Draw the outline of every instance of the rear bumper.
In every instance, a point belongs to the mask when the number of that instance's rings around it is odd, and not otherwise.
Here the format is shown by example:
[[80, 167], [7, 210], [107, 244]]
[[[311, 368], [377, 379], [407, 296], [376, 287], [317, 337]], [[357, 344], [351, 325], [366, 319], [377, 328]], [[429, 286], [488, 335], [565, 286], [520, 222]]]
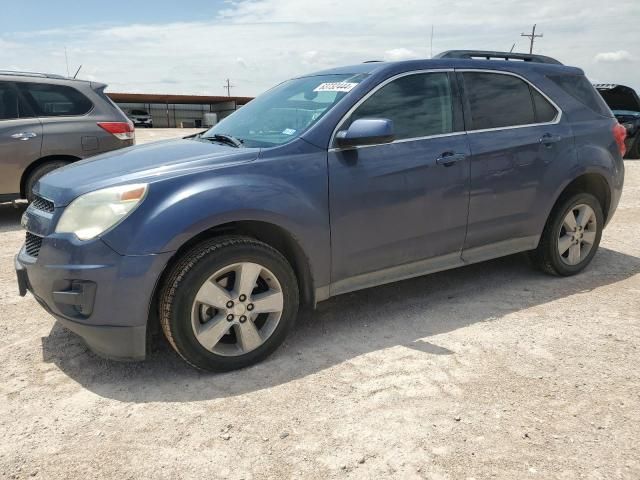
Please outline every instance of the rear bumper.
[[90, 348], [101, 356], [117, 360], [143, 360], [146, 354], [147, 321], [155, 285], [171, 254], [135, 256], [120, 256], [100, 240], [81, 242], [60, 238], [45, 237], [38, 258], [29, 256], [23, 247], [15, 258], [15, 266], [20, 294], [25, 295], [29, 290], [41, 305], [65, 327], [82, 337]]

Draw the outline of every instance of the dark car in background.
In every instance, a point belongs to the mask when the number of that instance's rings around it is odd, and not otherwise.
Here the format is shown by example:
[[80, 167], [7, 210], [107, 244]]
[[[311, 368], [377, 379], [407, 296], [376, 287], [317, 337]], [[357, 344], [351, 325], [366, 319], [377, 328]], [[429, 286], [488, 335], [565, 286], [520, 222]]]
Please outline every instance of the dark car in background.
[[617, 119], [625, 128], [627, 132], [627, 137], [625, 143], [627, 152], [626, 158], [640, 159], [640, 98], [634, 89], [627, 86], [616, 84], [596, 84], [594, 85], [613, 112]]
[[133, 123], [135, 127], [149, 128], [153, 128], [153, 121], [151, 115], [145, 110], [137, 109], [133, 109], [128, 112], [127, 116]]
[[126, 116], [104, 93], [105, 84], [66, 78], [61, 76], [35, 73], [0, 71], [0, 202], [23, 198], [31, 200], [33, 187], [41, 177], [55, 169], [84, 158], [135, 144], [134, 127]]

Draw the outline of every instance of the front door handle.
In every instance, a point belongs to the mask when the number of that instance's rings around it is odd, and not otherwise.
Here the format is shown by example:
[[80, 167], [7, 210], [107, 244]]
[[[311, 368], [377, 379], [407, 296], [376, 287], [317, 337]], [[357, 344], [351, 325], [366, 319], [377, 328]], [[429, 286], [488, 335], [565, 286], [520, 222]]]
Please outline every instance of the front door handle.
[[34, 132], [19, 132], [21, 133], [16, 133], [11, 135], [11, 138], [24, 141], [37, 137], [37, 134]]
[[546, 145], [544, 146], [549, 146], [562, 140], [562, 137], [558, 135], [554, 135], [549, 133], [545, 133], [539, 140], [540, 143]]
[[466, 155], [461, 153], [446, 152], [439, 156], [436, 160], [436, 164], [444, 166], [449, 167], [457, 163], [466, 159]]

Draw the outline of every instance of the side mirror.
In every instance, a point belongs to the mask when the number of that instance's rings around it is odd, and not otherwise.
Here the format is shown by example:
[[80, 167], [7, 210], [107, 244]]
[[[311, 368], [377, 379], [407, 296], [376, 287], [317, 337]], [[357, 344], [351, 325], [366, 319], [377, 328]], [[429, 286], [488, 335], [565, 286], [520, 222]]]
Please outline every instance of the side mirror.
[[341, 130], [336, 135], [336, 142], [339, 147], [353, 147], [389, 143], [394, 140], [394, 133], [393, 122], [388, 119], [362, 118], [354, 121], [347, 130]]

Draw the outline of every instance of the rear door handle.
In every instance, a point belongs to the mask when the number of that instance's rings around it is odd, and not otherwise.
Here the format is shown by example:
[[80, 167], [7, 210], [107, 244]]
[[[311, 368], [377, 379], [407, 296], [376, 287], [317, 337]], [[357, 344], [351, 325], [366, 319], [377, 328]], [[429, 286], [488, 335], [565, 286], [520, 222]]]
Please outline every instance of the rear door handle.
[[549, 146], [562, 140], [562, 137], [558, 135], [555, 135], [547, 133], [542, 136], [539, 140], [540, 143]]
[[11, 138], [18, 140], [22, 140], [25, 141], [38, 136], [35, 132], [19, 132], [21, 133], [16, 133], [11, 135]]
[[461, 153], [445, 152], [435, 160], [437, 165], [441, 165], [447, 167], [451, 166], [458, 162], [462, 161], [466, 159], [466, 155]]

